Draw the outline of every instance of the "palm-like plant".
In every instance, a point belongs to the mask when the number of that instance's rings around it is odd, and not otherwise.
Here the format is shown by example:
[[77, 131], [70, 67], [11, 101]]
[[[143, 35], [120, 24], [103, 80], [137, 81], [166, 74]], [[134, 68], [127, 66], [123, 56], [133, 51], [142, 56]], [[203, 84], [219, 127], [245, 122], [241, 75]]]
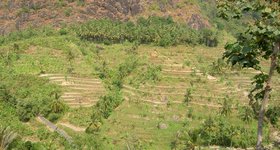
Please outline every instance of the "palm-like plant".
[[188, 106], [189, 103], [192, 99], [192, 89], [187, 89], [185, 94], [184, 97], [184, 101]]
[[55, 92], [53, 93], [54, 99], [53, 101], [52, 101], [50, 105], [51, 109], [54, 113], [59, 113], [63, 112], [65, 108], [65, 104], [60, 100], [61, 95], [59, 93]]
[[7, 150], [10, 144], [14, 141], [17, 136], [18, 135], [14, 132], [10, 130], [10, 127], [2, 128], [0, 126], [0, 150]]
[[220, 112], [221, 115], [227, 116], [231, 114], [232, 110], [231, 111], [232, 107], [232, 101], [227, 95], [224, 99], [223, 103], [221, 104], [222, 106]]
[[247, 106], [243, 106], [240, 110], [239, 115], [242, 120], [246, 122], [250, 122], [254, 117], [254, 113], [251, 107]]

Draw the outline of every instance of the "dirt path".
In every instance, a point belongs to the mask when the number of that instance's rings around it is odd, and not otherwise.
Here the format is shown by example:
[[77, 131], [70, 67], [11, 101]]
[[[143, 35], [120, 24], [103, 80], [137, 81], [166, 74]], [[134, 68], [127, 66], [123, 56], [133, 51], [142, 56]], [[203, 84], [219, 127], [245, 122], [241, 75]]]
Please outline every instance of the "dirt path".
[[64, 126], [73, 130], [74, 131], [79, 132], [83, 132], [87, 129], [85, 128], [76, 126], [71, 124], [67, 122], [62, 122], [64, 123], [58, 123], [58, 125]]
[[[220, 108], [224, 107], [219, 104], [213, 104], [201, 103], [192, 101], [191, 103], [190, 101], [190, 104], [195, 105], [210, 107], [215, 108]], [[142, 101], [150, 103], [156, 105], [165, 105], [169, 102], [165, 102], [153, 100], [143, 99], [139, 99]], [[183, 104], [183, 101], [172, 101], [172, 103], [179, 104]], [[135, 96], [136, 94], [132, 91], [128, 92], [131, 93], [129, 94], [134, 93]], [[125, 100], [129, 100], [129, 98], [127, 97], [125, 97]], [[232, 109], [237, 109], [237, 107], [232, 107]]]
[[73, 143], [72, 137], [68, 135], [65, 131], [59, 128], [54, 124], [45, 118], [41, 116], [38, 116], [36, 119], [40, 122], [44, 124], [50, 131], [54, 131], [58, 133], [58, 134], [66, 139], [69, 143]]

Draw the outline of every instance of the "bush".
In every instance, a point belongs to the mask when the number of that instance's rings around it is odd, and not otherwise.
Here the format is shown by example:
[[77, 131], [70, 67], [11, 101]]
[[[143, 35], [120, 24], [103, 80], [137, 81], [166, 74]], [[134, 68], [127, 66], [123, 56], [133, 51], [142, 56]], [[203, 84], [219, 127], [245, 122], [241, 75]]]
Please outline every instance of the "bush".
[[239, 111], [239, 115], [241, 119], [242, 120], [246, 122], [250, 122], [254, 117], [254, 113], [251, 107], [247, 106], [243, 106]]
[[123, 101], [124, 100], [121, 93], [121, 90], [124, 78], [130, 74], [138, 65], [138, 60], [134, 58], [136, 57], [131, 56], [133, 57], [128, 57], [125, 61], [125, 62], [119, 65], [116, 70], [109, 70], [106, 65], [103, 65], [107, 63], [103, 63], [101, 79], [103, 79], [108, 91], [106, 95], [102, 96], [95, 106], [94, 106], [92, 115], [91, 117], [92, 121], [86, 131], [88, 133], [95, 133], [99, 131], [104, 119], [107, 119], [111, 114]]
[[223, 103], [222, 104], [222, 108], [220, 110], [220, 114], [226, 116], [230, 115], [232, 112], [232, 99], [231, 99], [227, 96], [226, 98], [225, 96]]
[[157, 82], [161, 80], [161, 74], [162, 68], [161, 66], [151, 65], [146, 66], [142, 67], [141, 68], [137, 70], [136, 76], [131, 76], [130, 79], [130, 84], [131, 84], [136, 87], [139, 87], [140, 84], [144, 84], [148, 82], [156, 83]]
[[61, 114], [55, 113], [50, 113], [49, 115], [48, 113], [48, 117], [47, 115], [48, 120], [52, 122], [56, 122], [61, 116]]
[[120, 105], [123, 100], [119, 91], [114, 91], [116, 92], [111, 92], [108, 94], [102, 97], [101, 98], [96, 105], [100, 110], [99, 110], [101, 113], [102, 117], [106, 119], [110, 116], [112, 112], [116, 107]]
[[265, 115], [269, 120], [272, 125], [277, 125], [278, 121], [279, 123], [280, 112], [280, 108], [279, 106], [275, 106], [273, 107], [269, 107]]
[[189, 129], [187, 128], [182, 130], [177, 134], [176, 139], [172, 144], [172, 148], [175, 149], [179, 147], [181, 148], [179, 149], [191, 149], [195, 147], [193, 146], [204, 146], [217, 145], [227, 147], [232, 147], [247, 148], [255, 145], [256, 137], [256, 130], [249, 127], [245, 127], [240, 125], [235, 125], [229, 122], [223, 118], [216, 118], [214, 119], [210, 117], [199, 127], [195, 129]]
[[209, 29], [203, 29], [202, 32], [202, 38], [201, 43], [202, 43], [209, 47], [216, 47], [218, 44], [218, 33], [217, 31], [212, 29], [213, 30]]
[[191, 88], [188, 88], [187, 90], [186, 88], [186, 92], [184, 96], [184, 102], [188, 105], [191, 101], [193, 97], [192, 98], [192, 94], [193, 90]]
[[[57, 101], [53, 93], [57, 93], [60, 94], [60, 90], [58, 86], [50, 83], [46, 80], [33, 75], [18, 75], [11, 72], [11, 74], [2, 74], [0, 87], [1, 89], [0, 94], [0, 98], [4, 100], [4, 102], [9, 104], [17, 110], [17, 114], [20, 120], [25, 122], [30, 120], [30, 119], [38, 114], [43, 114], [41, 115], [47, 116], [51, 113], [61, 114], [65, 108], [63, 103], [61, 101]], [[5, 67], [4, 72], [7, 71]]]
[[221, 75], [226, 73], [226, 72], [229, 68], [227, 64], [223, 59], [219, 58], [218, 60], [213, 62], [210, 67], [210, 70], [209, 71], [211, 75]]
[[5, 36], [0, 36], [0, 45], [9, 43], [14, 42], [21, 40], [29, 39], [33, 37], [39, 37], [46, 36], [57, 35], [57, 31], [50, 27], [46, 26], [47, 27], [39, 28], [40, 29], [29, 28], [21, 31], [13, 32], [12, 32]]
[[9, 90], [5, 85], [1, 85], [1, 82], [0, 85], [0, 99], [4, 101], [4, 102], [9, 104], [14, 107], [15, 107], [17, 103], [16, 98], [12, 95], [11, 94]]
[[27, 101], [19, 101], [19, 103], [17, 105], [17, 115], [19, 116], [19, 120], [25, 122], [27, 122], [32, 118], [38, 114], [38, 107], [34, 106], [35, 105], [31, 103], [33, 102]]

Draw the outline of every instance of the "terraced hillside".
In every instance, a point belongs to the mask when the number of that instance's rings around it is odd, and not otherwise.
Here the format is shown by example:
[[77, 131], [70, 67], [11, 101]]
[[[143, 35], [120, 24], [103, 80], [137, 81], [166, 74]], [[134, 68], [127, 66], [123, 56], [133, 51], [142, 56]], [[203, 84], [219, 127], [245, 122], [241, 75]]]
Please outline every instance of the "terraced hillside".
[[[241, 106], [248, 106], [248, 96], [251, 85], [251, 78], [257, 73], [251, 70], [246, 70], [242, 72], [238, 71], [228, 71], [225, 76], [212, 76], [206, 71], [201, 71], [204, 65], [209, 65], [211, 61], [215, 60], [217, 55], [215, 53], [220, 51], [216, 49], [210, 49], [214, 53], [199, 54], [200, 50], [182, 47], [176, 47], [176, 49], [166, 48], [168, 49], [156, 48], [152, 50], [146, 47], [142, 51], [141, 47], [138, 52], [141, 56], [146, 56], [151, 63], [162, 66], [162, 73], [160, 82], [143, 84], [138, 87], [134, 87], [127, 82], [122, 89], [126, 100], [108, 120], [103, 129], [104, 134], [118, 147], [124, 147], [129, 144], [132, 147], [136, 145], [145, 145], [150, 149], [168, 149], [169, 145], [176, 136], [177, 129], [183, 126], [186, 120], [189, 111], [200, 119], [191, 120], [189, 124], [190, 128], [197, 126], [202, 118], [219, 113], [222, 108], [225, 99], [230, 99], [231, 107], [235, 113]], [[191, 99], [188, 106], [185, 101], [187, 88], [191, 90]], [[203, 59], [203, 63], [196, 64], [194, 58], [198, 56]], [[234, 114], [232, 121], [237, 121]], [[185, 61], [190, 61], [187, 66]], [[277, 91], [272, 93], [277, 96]]]
[[105, 91], [101, 81], [98, 79], [83, 78], [79, 77], [74, 77], [61, 74], [41, 74], [40, 77], [45, 77], [49, 79], [50, 81], [63, 87], [63, 93], [61, 97], [66, 104], [71, 107], [90, 107], [92, 106], [98, 101], [99, 97], [103, 95]]
[[[0, 125], [10, 125], [22, 138], [16, 139], [15, 149], [23, 149], [31, 145], [40, 149], [99, 149], [103, 150], [112, 149], [152, 149], [185, 149], [179, 146], [190, 141], [192, 147], [206, 149], [222, 149], [226, 147], [249, 148], [255, 144], [257, 122], [249, 105], [248, 94], [252, 87], [251, 80], [258, 72], [248, 69], [241, 70], [239, 66], [232, 68], [220, 59], [224, 51], [223, 45], [234, 38], [222, 29], [219, 34], [223, 37], [217, 47], [207, 47], [200, 40], [204, 39], [195, 29], [185, 33], [195, 33], [200, 38], [194, 43], [177, 43], [161, 46], [153, 42], [140, 44], [136, 41], [123, 40], [121, 35], [119, 42], [97, 41], [85, 40], [69, 27], [61, 29], [43, 28], [37, 31], [29, 30], [8, 35], [0, 38], [0, 78], [4, 80], [0, 83], [1, 93], [0, 108], [6, 111], [0, 114]], [[265, 127], [265, 144], [278, 143], [279, 126], [267, 123]], [[271, 97], [271, 106], [279, 106], [279, 100], [280, 78], [277, 74], [273, 80], [273, 89]], [[58, 128], [69, 136], [74, 144], [69, 143], [62, 137], [37, 120], [43, 116], [52, 122], [53, 128]], [[220, 137], [215, 143], [197, 145], [195, 139], [203, 139], [202, 134], [204, 130], [210, 133], [209, 137]], [[264, 60], [262, 65], [267, 71], [269, 63]], [[276, 118], [274, 122], [278, 123], [280, 119]], [[158, 31], [160, 35], [167, 32]], [[172, 40], [173, 32], [168, 39]], [[162, 19], [158, 19], [157, 21], [169, 21]], [[161, 42], [166, 42], [163, 37]], [[169, 24], [168, 28], [174, 26]], [[158, 37], [157, 33], [152, 35]], [[131, 27], [128, 23], [126, 27]], [[224, 144], [219, 144], [220, 140]]]

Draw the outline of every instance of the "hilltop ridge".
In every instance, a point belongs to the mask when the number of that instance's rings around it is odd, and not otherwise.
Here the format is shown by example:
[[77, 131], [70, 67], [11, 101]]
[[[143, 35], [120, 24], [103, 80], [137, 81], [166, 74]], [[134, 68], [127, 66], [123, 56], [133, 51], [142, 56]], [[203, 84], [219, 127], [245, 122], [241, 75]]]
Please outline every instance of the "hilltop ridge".
[[[197, 1], [175, 0], [55, 0], [57, 1], [49, 0], [6, 0], [1, 2], [0, 3], [0, 34], [3, 35], [11, 32], [12, 31], [21, 30], [30, 27], [51, 26], [60, 27], [70, 23], [75, 23], [84, 22], [93, 19], [107, 18], [115, 20], [121, 20], [126, 21], [131, 20], [135, 20], [140, 17], [156, 16], [165, 17], [172, 17], [176, 21], [187, 24], [193, 28], [198, 29], [210, 27], [209, 19], [201, 13], [201, 9]], [[207, 0], [202, 3], [209, 3]]]

